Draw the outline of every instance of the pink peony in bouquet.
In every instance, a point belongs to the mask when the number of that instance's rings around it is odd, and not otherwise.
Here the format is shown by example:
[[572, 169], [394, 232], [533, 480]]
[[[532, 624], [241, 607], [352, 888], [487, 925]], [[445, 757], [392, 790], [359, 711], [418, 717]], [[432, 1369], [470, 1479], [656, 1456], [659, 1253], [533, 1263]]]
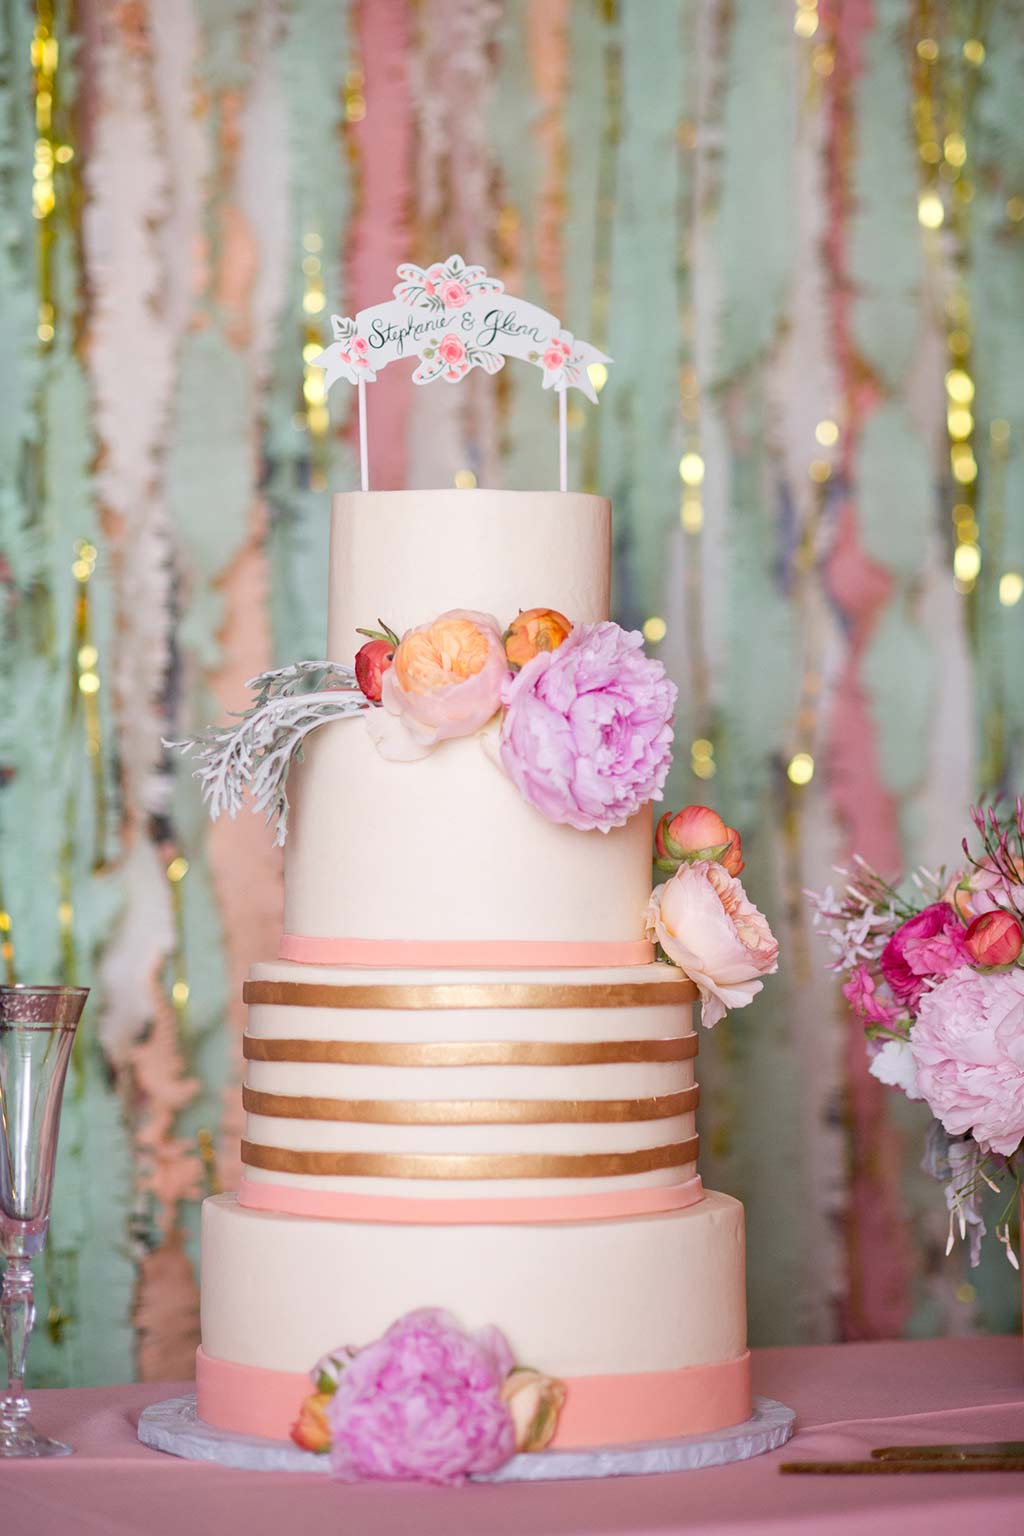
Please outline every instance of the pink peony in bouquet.
[[994, 807], [971, 811], [982, 845], [976, 857], [963, 839], [964, 865], [951, 873], [920, 870], [908, 884], [894, 888], [860, 858], [842, 871], [843, 891], [807, 892], [816, 925], [833, 950], [832, 968], [845, 978], [842, 991], [865, 1032], [872, 1076], [916, 1100], [925, 1100], [934, 1117], [923, 1167], [944, 1183], [951, 1228], [947, 1249], [970, 1233], [971, 1265], [977, 1264], [986, 1229], [981, 1210], [982, 1186], [1010, 1195], [995, 1230], [1013, 1266], [1020, 1267], [1010, 1238], [1009, 1217], [1019, 1198], [1024, 1158], [1024, 806], [1019, 796], [1012, 816], [1001, 816]]

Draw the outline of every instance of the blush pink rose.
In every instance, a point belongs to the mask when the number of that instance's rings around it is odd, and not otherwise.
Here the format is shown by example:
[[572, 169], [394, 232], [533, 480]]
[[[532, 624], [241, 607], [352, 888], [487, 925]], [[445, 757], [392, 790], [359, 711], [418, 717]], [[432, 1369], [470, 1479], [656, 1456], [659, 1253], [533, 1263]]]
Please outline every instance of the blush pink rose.
[[440, 283], [438, 291], [445, 308], [452, 309], [464, 307], [469, 298], [468, 290], [462, 283], [451, 278]]
[[1024, 1136], [1024, 971], [1016, 969], [982, 975], [965, 965], [922, 996], [918, 1017], [909, 1036], [917, 1070], [918, 1086], [932, 1111], [950, 1135], [972, 1134], [982, 1150], [1008, 1156], [1016, 1150]]
[[843, 994], [855, 1012], [866, 1022], [886, 1026], [892, 1024], [899, 1016], [900, 1010], [879, 996], [876, 982], [863, 962], [855, 968], [846, 984], [842, 988]]
[[443, 279], [443, 268], [436, 263], [424, 273], [423, 283], [424, 291], [428, 296], [433, 297], [437, 292], [438, 286]]
[[452, 333], [448, 333], [442, 339], [438, 347], [438, 353], [449, 366], [455, 366], [462, 363], [465, 359], [466, 354], [464, 345], [459, 338]]
[[913, 1012], [927, 988], [928, 980], [948, 976], [968, 959], [964, 943], [964, 926], [957, 914], [944, 900], [927, 907], [899, 927], [886, 945], [880, 960], [881, 971], [896, 1001]]
[[495, 1471], [515, 1454], [516, 1438], [512, 1414], [501, 1398], [501, 1389], [515, 1362], [500, 1330], [488, 1327], [470, 1335], [445, 1310], [428, 1308], [409, 1313], [393, 1325], [379, 1340], [358, 1351], [344, 1370], [326, 1410], [332, 1434], [330, 1457], [333, 1474], [345, 1482], [373, 1479], [460, 1484], [470, 1475]]
[[466, 610], [449, 610], [430, 623], [406, 631], [381, 682], [381, 710], [368, 715], [384, 714], [399, 726], [398, 732], [388, 728], [387, 721], [370, 721], [381, 754], [393, 760], [424, 755], [444, 739], [470, 735], [481, 729], [499, 710], [502, 687], [509, 674], [500, 627], [493, 616]]
[[673, 877], [655, 889], [645, 915], [645, 930], [658, 941], [670, 959], [698, 986], [702, 1002], [702, 1023], [710, 1028], [730, 1010], [748, 1005], [763, 988], [762, 977], [778, 970], [778, 945], [763, 914], [748, 900], [742, 884], [718, 863], [704, 861], [682, 865]]

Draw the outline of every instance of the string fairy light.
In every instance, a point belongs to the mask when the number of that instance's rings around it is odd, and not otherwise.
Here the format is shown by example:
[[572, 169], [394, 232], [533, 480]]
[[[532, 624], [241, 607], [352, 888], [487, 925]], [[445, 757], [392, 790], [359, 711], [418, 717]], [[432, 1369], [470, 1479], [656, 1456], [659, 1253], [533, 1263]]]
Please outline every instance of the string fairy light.
[[[976, 72], [986, 58], [983, 40], [968, 38], [959, 52], [972, 78], [964, 79], [949, 43], [944, 47], [933, 24], [943, 17], [927, 0], [918, 10], [922, 34], [916, 42], [913, 69], [915, 92], [913, 112], [922, 177], [918, 200], [918, 218], [926, 235], [926, 250], [937, 265], [943, 257], [943, 247], [936, 243], [939, 229], [955, 249], [945, 300], [946, 343], [948, 360], [945, 382], [949, 474], [953, 485], [953, 574], [955, 589], [967, 597], [974, 593], [984, 564], [976, 513], [978, 464], [975, 448], [974, 378], [972, 372], [972, 319], [963, 258], [969, 246], [969, 210], [975, 189], [969, 173], [970, 153], [966, 127]], [[968, 614], [974, 623], [973, 604]]]

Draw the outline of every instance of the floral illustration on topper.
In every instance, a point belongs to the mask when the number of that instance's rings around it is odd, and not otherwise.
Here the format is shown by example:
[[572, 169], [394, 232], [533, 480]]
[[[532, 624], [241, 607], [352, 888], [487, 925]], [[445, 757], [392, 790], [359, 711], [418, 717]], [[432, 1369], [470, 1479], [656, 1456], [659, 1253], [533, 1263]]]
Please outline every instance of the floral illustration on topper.
[[456, 384], [476, 367], [492, 375], [500, 370], [509, 355], [529, 362], [541, 370], [543, 388], [560, 393], [575, 387], [596, 404], [597, 392], [588, 371], [592, 365], [612, 362], [607, 354], [563, 328], [559, 319], [537, 305], [507, 293], [503, 282], [487, 274], [484, 266], [467, 264], [458, 253], [424, 268], [408, 262], [398, 267], [393, 299], [362, 309], [354, 318], [332, 316], [333, 341], [310, 362], [324, 369], [327, 390], [340, 378], [355, 384], [374, 382], [382, 368], [397, 360], [417, 360], [412, 382], [421, 386], [439, 379]]
[[437, 310], [458, 310], [463, 308], [474, 295], [504, 292], [504, 284], [499, 280], [488, 276], [484, 268], [478, 265], [467, 266], [460, 255], [452, 255], [443, 263], [435, 263], [426, 270], [410, 263], [402, 264], [396, 271], [401, 281], [393, 289], [395, 298], [412, 306]]
[[349, 318], [332, 316], [332, 329], [337, 347], [335, 353], [338, 373], [352, 383], [375, 381], [376, 377], [369, 355], [369, 346], [366, 340], [357, 334], [355, 321]]

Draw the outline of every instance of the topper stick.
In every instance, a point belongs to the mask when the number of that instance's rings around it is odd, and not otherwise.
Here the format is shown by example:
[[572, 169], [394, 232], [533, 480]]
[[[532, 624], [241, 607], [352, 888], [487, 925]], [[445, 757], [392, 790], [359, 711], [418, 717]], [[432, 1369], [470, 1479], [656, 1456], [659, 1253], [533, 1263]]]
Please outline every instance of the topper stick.
[[360, 468], [361, 490], [365, 492], [369, 490], [368, 457], [366, 392], [364, 379], [360, 378], [357, 385], [358, 401]]
[[561, 492], [567, 492], [567, 413], [566, 390], [561, 390], [558, 395], [559, 403], [559, 474], [560, 482], [559, 487]]

